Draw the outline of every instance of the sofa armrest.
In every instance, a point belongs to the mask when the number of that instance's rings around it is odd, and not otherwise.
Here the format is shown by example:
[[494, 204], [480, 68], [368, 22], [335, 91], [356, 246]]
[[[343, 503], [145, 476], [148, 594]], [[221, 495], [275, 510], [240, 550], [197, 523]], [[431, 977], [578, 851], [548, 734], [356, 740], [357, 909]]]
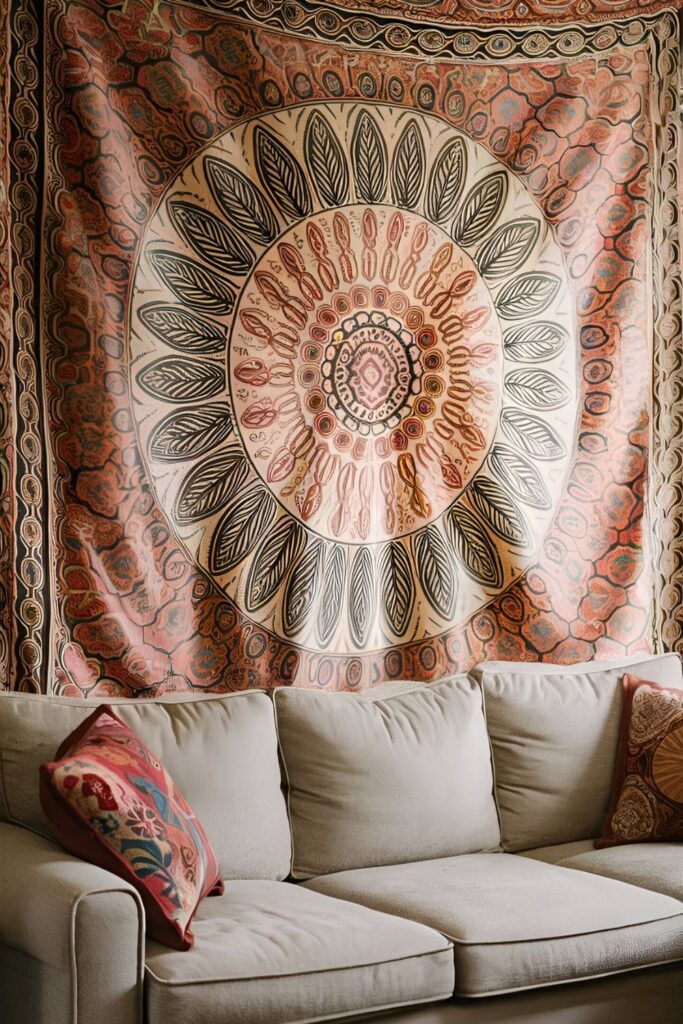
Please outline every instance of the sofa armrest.
[[[0, 957], [0, 1019], [11, 1021], [12, 1008], [24, 1003], [24, 994], [10, 989], [22, 985], [31, 996], [32, 1016], [20, 1018], [27, 1024], [138, 1024], [142, 1019], [144, 952], [144, 911], [136, 889], [107, 871], [74, 857], [52, 842], [21, 827], [0, 823], [0, 943], [14, 951], [12, 957]], [[3, 963], [16, 963], [19, 957], [25, 970], [3, 969]], [[36, 997], [35, 986], [47, 988]]]

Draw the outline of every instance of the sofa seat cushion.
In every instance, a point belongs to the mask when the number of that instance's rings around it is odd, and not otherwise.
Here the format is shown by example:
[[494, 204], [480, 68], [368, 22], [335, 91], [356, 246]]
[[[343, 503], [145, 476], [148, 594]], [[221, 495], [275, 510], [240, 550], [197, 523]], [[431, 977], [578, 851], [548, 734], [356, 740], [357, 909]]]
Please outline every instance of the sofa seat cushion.
[[246, 1024], [291, 1024], [447, 998], [453, 993], [454, 973], [451, 943], [439, 933], [423, 925], [318, 894], [290, 883], [246, 881], [229, 883], [225, 894], [202, 903], [192, 924], [196, 942], [191, 950], [179, 953], [150, 940], [146, 953], [146, 1024], [224, 1024], [227, 1020]]
[[516, 856], [496, 853], [467, 855], [424, 862], [338, 873], [302, 883], [320, 893], [362, 903], [375, 909], [419, 921], [441, 932], [454, 942], [456, 995], [481, 996], [601, 976], [683, 958], [683, 905], [676, 900], [617, 881]]
[[622, 845], [610, 848], [581, 852], [567, 856], [557, 861], [561, 866], [604, 876], [667, 895], [683, 902], [683, 844], [671, 842]]

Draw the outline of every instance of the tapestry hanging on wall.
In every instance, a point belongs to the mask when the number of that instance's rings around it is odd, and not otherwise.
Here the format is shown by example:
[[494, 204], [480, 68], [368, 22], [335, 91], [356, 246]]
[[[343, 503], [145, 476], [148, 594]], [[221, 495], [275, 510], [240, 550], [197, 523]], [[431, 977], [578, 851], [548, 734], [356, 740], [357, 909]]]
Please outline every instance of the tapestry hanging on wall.
[[10, 5], [4, 44], [3, 256], [3, 476], [0, 665], [5, 686], [104, 697], [287, 684], [356, 689], [397, 677], [431, 681], [485, 659], [581, 661], [677, 644], [681, 625], [679, 568], [681, 371], [677, 158], [678, 20], [659, 3], [611, 21], [609, 0], [518, 5], [336, 2], [47, 0], [46, 7], [26, 1]]

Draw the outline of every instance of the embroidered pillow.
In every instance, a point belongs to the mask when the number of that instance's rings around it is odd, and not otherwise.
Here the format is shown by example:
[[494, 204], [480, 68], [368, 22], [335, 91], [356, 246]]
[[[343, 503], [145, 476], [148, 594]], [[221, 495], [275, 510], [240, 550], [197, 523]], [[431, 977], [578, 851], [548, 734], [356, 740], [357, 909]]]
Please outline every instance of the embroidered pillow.
[[163, 765], [148, 751], [136, 734], [115, 715], [111, 708], [103, 705], [85, 720], [60, 746], [54, 762], [40, 766], [40, 798], [44, 813], [63, 846], [71, 852], [129, 881], [140, 893], [146, 913], [148, 936], [174, 949], [189, 949], [193, 942], [191, 920], [203, 896], [222, 893], [223, 887], [214, 853], [202, 827]]
[[614, 785], [611, 803], [597, 848], [635, 842], [683, 840], [683, 690], [670, 689], [625, 674], [623, 679], [624, 703]]

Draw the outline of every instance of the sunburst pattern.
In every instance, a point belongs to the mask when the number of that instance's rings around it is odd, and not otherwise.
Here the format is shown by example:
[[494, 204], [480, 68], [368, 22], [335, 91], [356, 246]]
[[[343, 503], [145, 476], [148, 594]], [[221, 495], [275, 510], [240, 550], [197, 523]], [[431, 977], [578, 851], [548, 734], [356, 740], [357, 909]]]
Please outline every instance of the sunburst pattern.
[[559, 251], [523, 187], [483, 150], [433, 116], [408, 116], [398, 109], [338, 102], [262, 116], [224, 135], [175, 179], [150, 226], [137, 270], [131, 344], [139, 430], [159, 499], [188, 550], [246, 612], [279, 635], [315, 649], [364, 650], [435, 635], [490, 599], [523, 571], [545, 532], [568, 457], [576, 401], [572, 320], [566, 304], [566, 277]]

